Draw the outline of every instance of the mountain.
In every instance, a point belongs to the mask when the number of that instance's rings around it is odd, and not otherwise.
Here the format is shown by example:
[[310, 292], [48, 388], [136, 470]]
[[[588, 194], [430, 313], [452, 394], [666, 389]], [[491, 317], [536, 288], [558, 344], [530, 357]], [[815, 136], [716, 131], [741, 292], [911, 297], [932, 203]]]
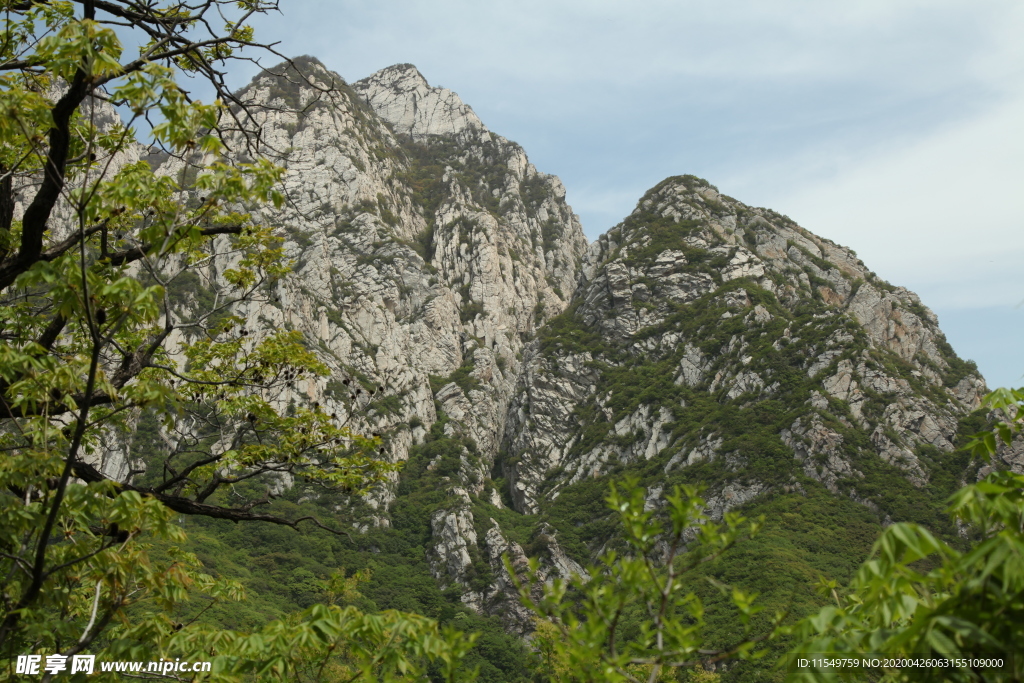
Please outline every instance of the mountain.
[[[259, 331], [282, 325], [302, 329], [334, 371], [333, 381], [322, 387], [311, 380], [293, 390], [295, 400], [317, 400], [343, 416], [352, 411], [337, 380], [345, 377], [385, 389], [386, 399], [354, 408], [364, 430], [387, 434], [387, 456], [403, 461], [439, 419], [434, 400], [486, 454], [495, 453], [526, 342], [546, 319], [563, 310], [575, 284], [578, 264], [587, 244], [578, 220], [565, 201], [565, 191], [558, 178], [537, 172], [519, 146], [489, 131], [453, 92], [432, 88], [411, 65], [394, 66], [350, 86], [312, 59], [298, 60], [307, 77], [338, 88], [327, 96], [286, 75], [257, 77], [245, 93], [252, 106], [264, 108], [263, 136], [287, 169], [284, 185], [289, 199], [285, 210], [265, 212], [264, 220], [280, 226], [287, 236], [287, 255], [296, 261], [293, 275], [282, 284], [276, 301], [242, 310]], [[381, 492], [375, 503], [386, 509], [393, 492]], [[482, 480], [490, 465], [476, 469]], [[386, 514], [373, 522], [388, 524]]]
[[[519, 569], [533, 556], [548, 576], [578, 574], [617, 534], [603, 499], [610, 480], [634, 475], [653, 506], [676, 483], [703, 484], [712, 517], [736, 509], [768, 519], [762, 536], [708, 568], [715, 576], [761, 591], [765, 605], [804, 612], [819, 604], [809, 588], [819, 574], [845, 581], [864, 558], [881, 524], [910, 519], [955, 537], [941, 509], [947, 495], [977, 471], [957, 445], [984, 420], [976, 411], [986, 388], [975, 367], [954, 354], [930, 310], [913, 293], [878, 279], [854, 254], [768, 209], [748, 207], [693, 175], [668, 178], [647, 193], [625, 220], [589, 246], [558, 177], [538, 172], [521, 147], [489, 130], [455, 92], [431, 86], [412, 65], [391, 66], [351, 85], [308, 56], [293, 63], [263, 72], [239, 94], [259, 112], [266, 142], [285, 167], [286, 206], [260, 209], [263, 221], [279, 227], [296, 267], [268, 299], [238, 308], [255, 337], [280, 328], [300, 329], [333, 374], [327, 380], [297, 379], [288, 401], [318, 403], [362, 432], [382, 434], [385, 457], [407, 464], [391, 483], [362, 500], [342, 499], [283, 477], [275, 486], [281, 502], [344, 520], [358, 531], [351, 540], [265, 529], [247, 530], [199, 519], [190, 533], [202, 560], [216, 571], [241, 576], [254, 590], [253, 604], [215, 617], [242, 626], [315, 600], [315, 579], [338, 567], [374, 571], [362, 594], [370, 606], [412, 610], [488, 634], [479, 659], [488, 680], [515, 680], [522, 645], [498, 631], [527, 634], [533, 623], [518, 599], [502, 556]], [[145, 442], [136, 437], [130, 452], [112, 451], [112, 467], [144, 460]], [[208, 298], [198, 289], [178, 288], [177, 306], [196, 309]], [[226, 264], [214, 259], [196, 269], [213, 290]], [[711, 639], [728, 636], [725, 616], [710, 615]], [[168, 159], [160, 172], [181, 173], [180, 163]], [[716, 597], [700, 584], [712, 612]]]
[[911, 292], [880, 280], [849, 250], [811, 234], [786, 217], [739, 203], [697, 177], [670, 177], [648, 192], [631, 215], [592, 245], [583, 264], [579, 283], [567, 312], [549, 322], [530, 351], [504, 435], [509, 458], [504, 464], [519, 510], [534, 513], [565, 486], [608, 469], [608, 464], [663, 460], [663, 475], [688, 468], [720, 481], [728, 494], [711, 507], [720, 512], [778, 487], [793, 487], [808, 479], [890, 516], [899, 512], [880, 490], [882, 482], [903, 481], [904, 497], [926, 490], [954, 450], [959, 419], [978, 407], [986, 386], [972, 365], [959, 359], [944, 339], [934, 314]]

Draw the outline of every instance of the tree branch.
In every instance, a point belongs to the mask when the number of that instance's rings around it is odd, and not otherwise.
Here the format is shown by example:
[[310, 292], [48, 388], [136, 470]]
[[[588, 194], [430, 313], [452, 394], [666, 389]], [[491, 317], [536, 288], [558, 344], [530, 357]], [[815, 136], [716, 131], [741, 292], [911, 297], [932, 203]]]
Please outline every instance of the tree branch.
[[[136, 261], [146, 256], [157, 246], [153, 244], [145, 244], [111, 254], [109, 258], [112, 266], [119, 266]], [[200, 236], [212, 236], [230, 234], [240, 234], [242, 227], [241, 225], [210, 228], [205, 228], [200, 230]]]
[[58, 244], [51, 247], [40, 254], [39, 260], [44, 261], [52, 261], [74, 247], [81, 241], [105, 229], [109, 223], [109, 218], [83, 231], [77, 231], [66, 239]]
[[[321, 528], [335, 534], [351, 537], [347, 531], [333, 528], [323, 524], [314, 516], [307, 516], [292, 520], [269, 514], [252, 512], [251, 508], [268, 503], [267, 499], [252, 502], [241, 507], [231, 508], [203, 503], [184, 497], [165, 494], [148, 487], [138, 487], [128, 483], [117, 483], [122, 490], [134, 491], [146, 496], [151, 496], [173, 511], [188, 515], [195, 515], [238, 522], [247, 521], [261, 521], [297, 529], [300, 523], [308, 521]], [[109, 479], [93, 466], [79, 461], [74, 464], [74, 475], [87, 482], [109, 481]]]
[[21, 241], [18, 255], [0, 265], [0, 292], [10, 286], [18, 276], [38, 261], [42, 253], [43, 239], [51, 213], [65, 185], [65, 167], [71, 143], [70, 122], [72, 116], [85, 98], [89, 90], [89, 78], [83, 69], [78, 68], [68, 90], [57, 102], [51, 112], [53, 124], [49, 134], [49, 148], [43, 170], [43, 180], [35, 196], [23, 215]]

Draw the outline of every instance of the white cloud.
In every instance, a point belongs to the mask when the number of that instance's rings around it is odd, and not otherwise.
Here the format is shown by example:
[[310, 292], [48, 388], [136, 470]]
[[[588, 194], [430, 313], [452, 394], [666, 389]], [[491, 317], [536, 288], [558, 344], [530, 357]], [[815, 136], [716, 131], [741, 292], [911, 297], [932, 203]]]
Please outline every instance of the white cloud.
[[867, 264], [886, 278], [934, 294], [933, 306], [962, 307], [1014, 304], [1024, 298], [1024, 282], [1019, 278], [1020, 265], [1024, 260], [1024, 157], [1024, 95], [969, 120], [950, 125], [932, 135], [855, 162], [837, 171], [833, 178], [801, 187], [798, 193], [776, 200], [775, 206], [812, 231], [854, 248]]
[[[951, 73], [970, 70], [974, 58], [969, 53], [990, 42], [1020, 7], [1009, 0], [926, 2], [889, 0], [828, 3], [795, 0], [711, 2], [667, 0], [620, 2], [528, 0], [481, 2], [473, 0], [396, 0], [374, 3], [305, 0], [288, 6], [284, 17], [273, 16], [261, 23], [263, 35], [282, 36], [286, 50], [304, 50], [329, 60], [348, 77], [360, 77], [397, 61], [410, 61], [434, 73], [430, 77], [452, 88], [461, 85], [447, 80], [447, 73], [487, 73], [499, 81], [526, 80], [536, 83], [580, 84], [584, 82], [626, 85], [648, 80], [663, 80], [668, 87], [681, 76], [708, 79], [821, 78], [831, 81], [863, 75], [865, 70], [887, 69], [887, 77], [898, 78], [912, 67], [920, 87], [927, 87], [932, 75], [946, 83]], [[1009, 31], [1002, 40], [1012, 43]]]
[[[850, 3], [813, 0], [383, 0], [372, 3], [350, 0], [301, 0], [257, 27], [263, 38], [280, 40], [285, 54], [313, 54], [347, 78], [355, 80], [393, 63], [414, 62], [432, 83], [456, 90], [493, 130], [520, 143], [541, 170], [561, 176], [591, 238], [628, 214], [642, 193], [666, 176], [691, 173], [705, 177], [739, 200], [785, 212], [811, 230], [852, 247], [883, 277], [918, 290], [929, 305], [945, 311], [1013, 305], [1024, 297], [1017, 275], [1024, 252], [1024, 139], [1019, 121], [1024, 121], [1024, 6], [1019, 0], [859, 0]], [[950, 317], [954, 327], [978, 317]]]

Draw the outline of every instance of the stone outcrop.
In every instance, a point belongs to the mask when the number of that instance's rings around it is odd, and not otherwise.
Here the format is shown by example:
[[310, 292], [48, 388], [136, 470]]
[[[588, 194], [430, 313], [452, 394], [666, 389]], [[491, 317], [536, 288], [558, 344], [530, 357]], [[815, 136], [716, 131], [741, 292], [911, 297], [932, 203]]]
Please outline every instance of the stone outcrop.
[[439, 135], [452, 136], [471, 130], [486, 133], [486, 128], [470, 107], [462, 102], [456, 93], [446, 89], [431, 87], [415, 67], [409, 64], [401, 64], [384, 69], [354, 84], [354, 90], [368, 103], [375, 113], [390, 124], [396, 133], [408, 135], [421, 139]]

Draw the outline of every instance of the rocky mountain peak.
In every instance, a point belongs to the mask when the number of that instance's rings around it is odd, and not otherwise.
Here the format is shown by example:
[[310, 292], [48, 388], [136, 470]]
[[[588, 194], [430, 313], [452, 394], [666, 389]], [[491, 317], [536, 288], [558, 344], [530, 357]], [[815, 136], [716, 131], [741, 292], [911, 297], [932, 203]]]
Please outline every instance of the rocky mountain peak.
[[396, 132], [414, 137], [456, 135], [468, 130], [486, 131], [487, 129], [471, 108], [462, 101], [457, 94], [448, 89], [431, 86], [414, 65], [400, 64], [385, 68], [353, 84], [353, 88], [364, 98], [381, 118], [390, 123]]
[[[292, 60], [301, 75], [282, 65], [262, 73], [241, 95], [260, 112], [265, 139], [284, 153], [286, 205], [279, 210], [263, 209], [263, 220], [279, 228], [295, 269], [270, 299], [237, 312], [250, 320], [255, 338], [281, 327], [301, 330], [333, 373], [326, 381], [298, 387], [283, 400], [317, 402], [362, 432], [382, 434], [387, 457], [404, 462], [438, 421], [463, 457], [449, 486], [484, 495], [525, 346], [542, 322], [563, 310], [574, 287], [586, 240], [557, 177], [537, 172], [520, 146], [487, 130], [468, 106], [449, 90], [432, 87], [412, 65], [392, 66], [350, 86], [312, 57]], [[386, 525], [395, 488], [385, 488], [371, 497], [368, 524]], [[382, 391], [375, 400], [353, 399], [343, 380]], [[212, 263], [200, 277], [216, 290], [224, 264]], [[172, 161], [162, 172], [183, 172]], [[328, 92], [316, 87], [334, 83]]]
[[568, 486], [622, 466], [649, 461], [666, 477], [715, 481], [711, 508], [721, 512], [767, 492], [798, 487], [804, 477], [824, 484], [832, 493], [847, 495], [900, 518], [898, 509], [875, 497], [881, 482], [900, 477], [913, 489], [923, 489], [954, 452], [959, 420], [977, 408], [986, 386], [973, 367], [955, 356], [938, 327], [936, 318], [913, 293], [880, 280], [848, 249], [814, 235], [783, 215], [737, 202], [698, 177], [682, 176], [665, 180], [642, 197], [632, 214], [590, 246], [582, 268], [580, 283], [566, 313], [553, 320], [532, 349], [505, 427], [506, 471], [517, 510], [536, 513]]

